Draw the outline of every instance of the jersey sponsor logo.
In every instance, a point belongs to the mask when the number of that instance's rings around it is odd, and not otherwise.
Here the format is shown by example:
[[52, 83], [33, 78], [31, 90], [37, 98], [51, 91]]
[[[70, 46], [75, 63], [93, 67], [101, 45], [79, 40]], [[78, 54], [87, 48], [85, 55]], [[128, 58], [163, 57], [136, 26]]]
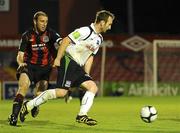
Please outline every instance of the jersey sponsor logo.
[[80, 33], [78, 31], [74, 31], [76, 32], [72, 32], [74, 33], [72, 34], [75, 40], [76, 39], [80, 37]]
[[[101, 45], [100, 44], [99, 40], [95, 40], [94, 42], [96, 43], [89, 44], [85, 46], [89, 49], [89, 50], [93, 52], [98, 49], [99, 46], [97, 45]], [[90, 40], [93, 40], [91, 37]]]
[[90, 45], [86, 45], [87, 48], [93, 52], [99, 47], [94, 47]]
[[65, 87], [70, 87], [71, 85], [71, 81], [68, 81], [68, 79], [65, 83]]
[[47, 44], [44, 43], [42, 44], [33, 44], [32, 46], [32, 50], [36, 51], [37, 50], [41, 50], [45, 49], [45, 45]]

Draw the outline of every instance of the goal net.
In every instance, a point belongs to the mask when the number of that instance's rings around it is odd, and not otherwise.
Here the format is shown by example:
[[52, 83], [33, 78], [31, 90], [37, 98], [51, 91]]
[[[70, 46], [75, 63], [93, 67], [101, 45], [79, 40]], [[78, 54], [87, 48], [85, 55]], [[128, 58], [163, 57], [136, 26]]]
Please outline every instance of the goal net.
[[155, 95], [178, 95], [180, 86], [180, 40], [154, 40], [152, 45], [149, 45], [144, 51], [144, 58], [145, 64], [144, 69], [144, 80], [145, 94], [150, 96]]

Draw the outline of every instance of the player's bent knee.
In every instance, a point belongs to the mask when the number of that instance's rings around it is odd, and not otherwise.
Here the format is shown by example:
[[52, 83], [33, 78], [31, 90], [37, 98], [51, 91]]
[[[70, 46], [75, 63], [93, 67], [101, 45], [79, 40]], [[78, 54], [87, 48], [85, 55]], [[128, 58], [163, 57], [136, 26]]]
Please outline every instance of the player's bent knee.
[[45, 80], [41, 81], [40, 81], [36, 84], [37, 92], [42, 92], [46, 90], [47, 90], [48, 86], [48, 82]]
[[93, 88], [89, 91], [94, 92], [94, 94], [96, 94], [98, 90], [97, 86], [93, 86], [95, 87], [91, 87]]
[[93, 84], [87, 88], [87, 90], [93, 92], [95, 95], [97, 93], [98, 89], [98, 87], [94, 84]]
[[87, 90], [94, 93], [95, 95], [97, 93], [98, 89], [98, 88], [95, 82], [93, 81], [85, 81], [85, 82], [81, 84], [85, 89], [86, 87], [86, 91]]

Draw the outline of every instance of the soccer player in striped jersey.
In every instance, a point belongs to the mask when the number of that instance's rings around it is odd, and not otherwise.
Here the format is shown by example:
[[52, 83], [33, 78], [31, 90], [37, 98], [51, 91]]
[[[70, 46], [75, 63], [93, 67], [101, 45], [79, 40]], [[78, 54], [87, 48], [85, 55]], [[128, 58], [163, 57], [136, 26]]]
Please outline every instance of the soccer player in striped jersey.
[[111, 29], [112, 24], [115, 17], [111, 12], [104, 10], [100, 10], [102, 11], [97, 12], [95, 21], [91, 25], [79, 28], [74, 31], [64, 38], [58, 50], [57, 56], [54, 62], [54, 66], [56, 66], [58, 71], [57, 83], [56, 86], [58, 88], [44, 91], [38, 96], [32, 100], [23, 104], [22, 112], [21, 110], [20, 114], [20, 118], [25, 119], [25, 117], [31, 109], [44, 103], [50, 99], [54, 99], [60, 97], [64, 97], [68, 91], [72, 87], [80, 87], [86, 90], [86, 92], [83, 97], [81, 102], [80, 109], [79, 113], [77, 114], [76, 121], [79, 123], [83, 123], [89, 125], [96, 125], [97, 121], [89, 117], [88, 113], [93, 103], [94, 96], [97, 94], [98, 88], [96, 84], [92, 79], [89, 72], [93, 63], [94, 56], [97, 52], [103, 41], [103, 38], [101, 34]]
[[[18, 87], [19, 87], [13, 102], [12, 112], [8, 119], [9, 120], [9, 124], [13, 126], [16, 126], [18, 118], [18, 115], [20, 111], [24, 98], [32, 82], [35, 84], [36, 92], [35, 94], [36, 96], [47, 89], [48, 87], [49, 78], [53, 63], [54, 59], [56, 56], [57, 52], [56, 48], [60, 43], [62, 39], [59, 34], [52, 29], [48, 27], [48, 17], [46, 13], [41, 11], [39, 11], [34, 14], [33, 21], [33, 27], [27, 30], [22, 36], [20, 45], [17, 57], [17, 62], [19, 66], [17, 70]], [[38, 110], [37, 106], [31, 110], [32, 117], [33, 116], [34, 118], [37, 114]]]

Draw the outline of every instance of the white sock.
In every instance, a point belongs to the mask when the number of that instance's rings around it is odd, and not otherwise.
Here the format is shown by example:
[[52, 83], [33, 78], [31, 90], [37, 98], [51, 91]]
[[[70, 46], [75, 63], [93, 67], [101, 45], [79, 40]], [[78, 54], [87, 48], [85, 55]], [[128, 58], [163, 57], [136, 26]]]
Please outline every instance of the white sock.
[[43, 92], [38, 96], [35, 98], [31, 100], [27, 103], [27, 107], [28, 111], [29, 111], [35, 107], [36, 107], [46, 102], [50, 99], [55, 99], [56, 97], [56, 93], [55, 89], [49, 89], [51, 90], [47, 90]]
[[87, 113], [90, 109], [93, 103], [93, 101], [95, 94], [89, 91], [87, 91], [83, 97], [82, 100], [80, 108], [80, 111], [78, 115], [87, 115]]

